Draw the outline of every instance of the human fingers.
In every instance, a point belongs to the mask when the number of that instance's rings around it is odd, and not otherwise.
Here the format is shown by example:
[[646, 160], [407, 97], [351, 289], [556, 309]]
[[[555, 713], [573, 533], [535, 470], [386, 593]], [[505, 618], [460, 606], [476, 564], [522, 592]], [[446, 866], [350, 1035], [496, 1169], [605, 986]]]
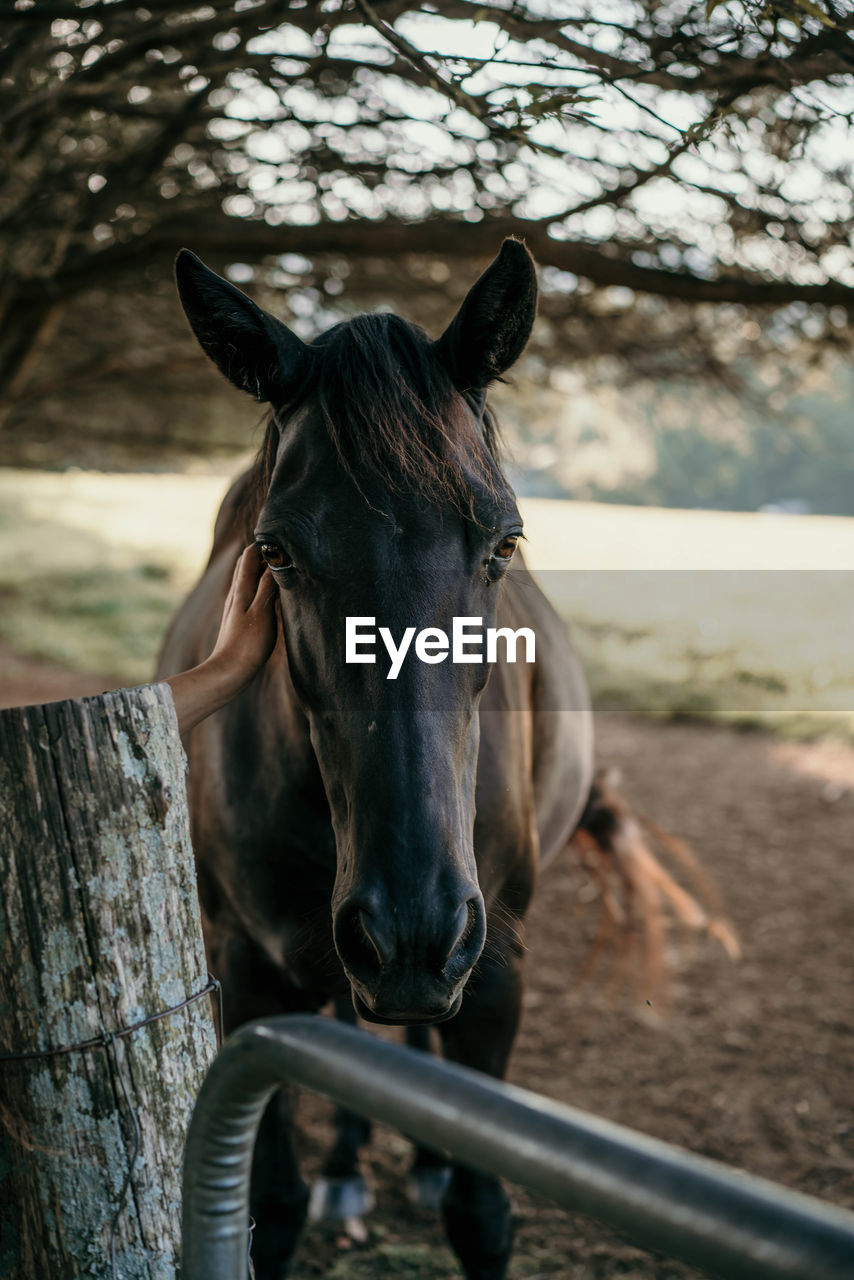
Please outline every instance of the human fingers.
[[246, 612], [255, 598], [259, 583], [265, 573], [266, 565], [255, 544], [251, 544], [243, 550], [236, 563], [230, 591], [235, 606]]
[[265, 564], [256, 588], [254, 597], [249, 607], [250, 611], [265, 611], [271, 608], [278, 596], [277, 584], [269, 570]]

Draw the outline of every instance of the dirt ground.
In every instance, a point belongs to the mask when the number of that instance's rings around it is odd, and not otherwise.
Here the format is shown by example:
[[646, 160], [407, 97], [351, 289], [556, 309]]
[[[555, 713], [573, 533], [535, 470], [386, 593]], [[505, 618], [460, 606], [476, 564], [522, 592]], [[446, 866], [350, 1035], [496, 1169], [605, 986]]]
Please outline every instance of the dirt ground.
[[[854, 984], [854, 749], [828, 744], [796, 744], [694, 723], [649, 723], [611, 715], [598, 720], [598, 749], [602, 761], [620, 767], [624, 793], [659, 824], [690, 842], [713, 874], [741, 938], [744, 959], [733, 965], [716, 943], [674, 936], [673, 955], [679, 966], [669, 1017], [657, 1018], [657, 1003], [635, 1007], [595, 983], [577, 987], [593, 917], [578, 914], [579, 875], [568, 858], [548, 869], [529, 922], [528, 984], [524, 1022], [509, 1074], [515, 1083], [841, 1205], [854, 1207], [854, 1089], [852, 1083]], [[296, 1270], [297, 1279], [399, 1276], [418, 1280], [459, 1275], [435, 1217], [409, 1206], [403, 1191], [410, 1148], [400, 1136], [380, 1129], [371, 1144], [365, 1165], [378, 1199], [365, 1246], [355, 1246], [336, 1232], [314, 1226], [306, 1237]], [[513, 1191], [518, 1221], [511, 1280], [602, 1280], [606, 1277], [661, 1280], [698, 1274], [681, 1265], [648, 1255], [605, 1229], [517, 1190]], [[1, 655], [0, 705], [16, 701], [17, 688], [31, 701], [107, 688], [96, 676], [83, 687], [56, 668], [16, 666]], [[329, 1137], [327, 1104], [304, 1094], [297, 1105], [306, 1169], [316, 1168]]]

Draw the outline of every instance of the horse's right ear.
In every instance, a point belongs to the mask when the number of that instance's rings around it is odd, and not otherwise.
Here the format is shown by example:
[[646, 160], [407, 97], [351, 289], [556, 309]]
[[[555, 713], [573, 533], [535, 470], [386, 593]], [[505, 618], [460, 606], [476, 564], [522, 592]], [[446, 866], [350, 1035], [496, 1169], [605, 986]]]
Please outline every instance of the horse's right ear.
[[234, 385], [262, 402], [285, 400], [300, 380], [308, 357], [307, 346], [281, 322], [258, 306], [242, 292], [205, 266], [197, 256], [183, 248], [176, 257], [175, 270], [177, 287], [186, 316], [203, 350]]

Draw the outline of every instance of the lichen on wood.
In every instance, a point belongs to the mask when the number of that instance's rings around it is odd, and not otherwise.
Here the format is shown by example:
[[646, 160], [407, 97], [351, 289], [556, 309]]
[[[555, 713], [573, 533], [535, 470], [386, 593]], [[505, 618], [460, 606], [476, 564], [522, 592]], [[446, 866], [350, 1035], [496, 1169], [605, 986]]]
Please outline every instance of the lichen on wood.
[[[185, 763], [170, 689], [160, 684], [85, 699], [0, 711], [0, 1054], [53, 1050], [125, 1028], [193, 996], [208, 985], [186, 808]], [[112, 1277], [111, 1243], [121, 1280], [174, 1280], [180, 1252], [180, 1183], [184, 1135], [201, 1080], [216, 1050], [212, 1011], [207, 997], [107, 1045], [59, 1056], [0, 1062], [0, 1279]], [[139, 1148], [124, 1208], [112, 1226], [136, 1143], [131, 1107], [139, 1125]]]

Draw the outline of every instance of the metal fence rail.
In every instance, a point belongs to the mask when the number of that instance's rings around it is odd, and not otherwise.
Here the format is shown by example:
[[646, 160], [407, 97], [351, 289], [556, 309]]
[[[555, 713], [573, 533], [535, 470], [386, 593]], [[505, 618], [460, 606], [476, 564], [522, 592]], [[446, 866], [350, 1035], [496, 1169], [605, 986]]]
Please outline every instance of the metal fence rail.
[[322, 1093], [342, 1104], [470, 1165], [549, 1196], [565, 1207], [594, 1217], [638, 1241], [728, 1280], [850, 1280], [854, 1274], [854, 1215], [517, 1088], [374, 1037], [323, 1017], [287, 1016], [247, 1025], [228, 1040], [203, 1084], [188, 1138], [184, 1180], [184, 1280], [245, 1280], [247, 1270], [248, 1185], [255, 1132], [266, 1103], [279, 1083], [291, 1082]]

